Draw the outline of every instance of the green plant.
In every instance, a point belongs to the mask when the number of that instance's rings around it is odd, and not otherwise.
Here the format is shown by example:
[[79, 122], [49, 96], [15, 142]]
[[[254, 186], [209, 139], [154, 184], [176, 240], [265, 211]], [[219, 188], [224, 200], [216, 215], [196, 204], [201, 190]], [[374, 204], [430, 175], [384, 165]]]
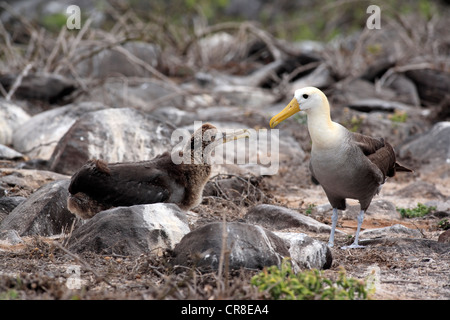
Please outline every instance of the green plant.
[[309, 215], [313, 212], [312, 211], [316, 206], [315, 204], [311, 203], [309, 204], [308, 205], [306, 211], [305, 209], [305, 214], [308, 215]]
[[450, 229], [450, 222], [447, 218], [443, 218], [445, 219], [440, 220], [438, 224], [438, 228], [445, 230], [446, 230]]
[[421, 203], [418, 203], [416, 208], [409, 209], [401, 208], [397, 207], [397, 212], [398, 210], [403, 218], [407, 218], [422, 217], [428, 214], [434, 210], [436, 210], [436, 207], [431, 206], [429, 207]]
[[304, 271], [296, 274], [293, 270], [289, 259], [284, 259], [280, 267], [274, 266], [268, 267], [251, 279], [251, 284], [257, 287], [260, 292], [266, 291], [270, 296], [271, 299], [282, 300], [339, 300], [368, 299], [369, 294], [364, 281], [352, 278], [346, 278], [345, 270], [339, 271], [339, 276], [335, 283], [331, 280], [323, 276], [319, 270], [315, 269]]
[[394, 114], [393, 114], [387, 117], [393, 122], [401, 123], [405, 123], [407, 119], [408, 115], [407, 114], [405, 111], [395, 111]]

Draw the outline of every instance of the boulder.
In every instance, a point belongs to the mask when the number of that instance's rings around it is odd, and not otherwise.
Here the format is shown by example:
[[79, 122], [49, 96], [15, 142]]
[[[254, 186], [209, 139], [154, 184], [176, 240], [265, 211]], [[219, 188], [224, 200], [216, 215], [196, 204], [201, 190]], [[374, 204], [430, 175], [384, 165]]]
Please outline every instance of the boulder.
[[[52, 104], [63, 101], [64, 97], [70, 94], [77, 89], [77, 85], [75, 81], [60, 75], [45, 73], [36, 73], [34, 74], [29, 74], [25, 76], [20, 80], [20, 84], [14, 93], [13, 97], [19, 99], [35, 101], [40, 101]], [[9, 91], [21, 75], [17, 74], [8, 74], [6, 75], [0, 76], [0, 84], [8, 91]]]
[[450, 161], [450, 121], [437, 122], [429, 131], [413, 137], [406, 143], [401, 146], [398, 151], [400, 157], [409, 157], [415, 160], [423, 162], [431, 162], [435, 161], [447, 163]]
[[48, 160], [51, 156], [55, 147], [58, 142], [75, 122], [78, 118], [90, 112], [106, 108], [105, 106], [99, 103], [88, 102], [71, 104], [39, 113], [20, 125], [14, 132], [13, 143], [14, 148], [18, 151], [25, 154], [31, 158], [38, 158]]
[[100, 212], [86, 222], [74, 231], [68, 242], [68, 249], [74, 252], [80, 252], [89, 251], [101, 254], [117, 254], [134, 256], [151, 252], [157, 250], [173, 249], [178, 242], [187, 234], [190, 232], [186, 215], [177, 205], [171, 204], [155, 203], [157, 204], [139, 205], [127, 207], [118, 207]]
[[0, 144], [0, 160], [25, 160], [26, 158], [24, 155], [2, 144]]
[[135, 80], [125, 81], [121, 78], [111, 78], [106, 82], [95, 87], [80, 98], [84, 101], [96, 101], [107, 105], [113, 108], [121, 108], [125, 106], [134, 108], [146, 112], [152, 111], [164, 107], [171, 107], [176, 106], [181, 107], [185, 107], [185, 98], [174, 90], [173, 84], [151, 78], [146, 78]]
[[13, 141], [14, 135], [15, 130], [30, 119], [30, 115], [21, 108], [21, 107], [3, 99], [0, 99], [0, 144], [11, 145]]
[[[331, 231], [331, 227], [312, 218], [299, 213], [294, 210], [278, 206], [265, 204], [260, 204], [253, 207], [249, 208], [244, 218], [248, 223], [257, 224], [272, 230], [279, 230], [291, 228], [300, 228], [306, 231], [317, 232], [324, 232], [328, 233]], [[340, 232], [337, 229], [336, 232]]]
[[49, 161], [50, 170], [66, 174], [72, 174], [90, 158], [99, 158], [109, 162], [119, 162], [148, 160], [166, 151], [171, 151], [171, 137], [173, 129], [169, 124], [158, 120], [149, 115], [133, 109], [125, 108], [118, 109], [107, 109], [89, 113], [78, 120], [59, 141]]
[[396, 224], [394, 225], [382, 228], [364, 230], [360, 232], [360, 239], [387, 238], [392, 238], [396, 237], [407, 238], [422, 238], [422, 234], [419, 230], [415, 229], [411, 229], [404, 226], [400, 224]]
[[[289, 256], [288, 248], [284, 240], [283, 240], [272, 232], [259, 226], [238, 222], [214, 222], [194, 230], [185, 236], [175, 247], [173, 265], [194, 266], [204, 270], [218, 269], [222, 253], [224, 256], [224, 261], [231, 270], [243, 268], [260, 269], [266, 266], [276, 265], [280, 265], [283, 258]], [[226, 248], [223, 248], [223, 242], [226, 242]], [[222, 238], [226, 236], [226, 241]]]
[[1, 223], [3, 219], [21, 203], [27, 199], [24, 197], [19, 196], [7, 197], [0, 196], [0, 223]]
[[298, 267], [301, 269], [327, 269], [331, 267], [332, 261], [332, 254], [330, 249], [325, 243], [312, 238], [303, 233], [281, 232], [275, 232], [275, 234], [287, 242], [291, 259], [293, 265]]
[[49, 183], [43, 186], [28, 198], [17, 206], [0, 224], [0, 231], [11, 230], [16, 230], [19, 236], [31, 236], [35, 235], [44, 236], [49, 236], [59, 234], [65, 230], [70, 229], [76, 217], [68, 211], [66, 203], [67, 203], [69, 180], [65, 179]]
[[[75, 56], [85, 55], [88, 57], [75, 64], [75, 70], [80, 77], [104, 78], [111, 77], [149, 77], [153, 74], [143, 66], [143, 62], [156, 69], [160, 65], [161, 51], [158, 45], [137, 41], [131, 41], [119, 46], [97, 51], [105, 44], [99, 43], [91, 48], [84, 47], [79, 49]], [[91, 52], [97, 52], [91, 55]]]

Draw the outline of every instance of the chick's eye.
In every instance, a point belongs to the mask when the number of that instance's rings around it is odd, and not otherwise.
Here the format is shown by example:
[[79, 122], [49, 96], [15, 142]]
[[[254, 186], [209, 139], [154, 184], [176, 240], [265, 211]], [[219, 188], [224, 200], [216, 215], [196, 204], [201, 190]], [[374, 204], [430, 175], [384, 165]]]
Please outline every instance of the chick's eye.
[[308, 94], [304, 94], [301, 96], [305, 99], [307, 99], [309, 97]]

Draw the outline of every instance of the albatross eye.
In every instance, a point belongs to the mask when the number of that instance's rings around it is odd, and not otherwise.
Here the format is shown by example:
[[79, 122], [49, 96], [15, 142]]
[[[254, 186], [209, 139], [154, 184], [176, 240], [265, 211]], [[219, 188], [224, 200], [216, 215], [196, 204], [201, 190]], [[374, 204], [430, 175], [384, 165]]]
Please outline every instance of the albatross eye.
[[309, 97], [308, 94], [304, 94], [301, 96], [305, 99], [307, 99]]

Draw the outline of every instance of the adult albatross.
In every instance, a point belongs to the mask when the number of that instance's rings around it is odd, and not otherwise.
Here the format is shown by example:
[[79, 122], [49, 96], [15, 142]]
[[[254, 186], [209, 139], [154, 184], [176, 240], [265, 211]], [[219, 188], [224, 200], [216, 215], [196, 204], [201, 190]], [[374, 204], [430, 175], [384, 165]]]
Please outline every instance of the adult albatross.
[[73, 175], [69, 187], [68, 209], [73, 213], [83, 219], [92, 218], [96, 213], [113, 207], [164, 202], [177, 204], [182, 210], [188, 210], [201, 202], [203, 189], [209, 178], [211, 171], [211, 151], [217, 146], [224, 143], [249, 136], [248, 129], [239, 129], [227, 134], [219, 132], [216, 127], [210, 124], [203, 124], [201, 128], [197, 129], [181, 151], [174, 151], [176, 155], [166, 152], [148, 161], [113, 163], [107, 163], [102, 160], [90, 160]]
[[395, 153], [391, 145], [382, 138], [376, 138], [348, 131], [345, 127], [331, 120], [328, 100], [324, 93], [315, 87], [306, 87], [295, 91], [294, 98], [284, 109], [270, 120], [270, 127], [272, 128], [299, 111], [305, 111], [307, 115], [307, 124], [312, 143], [310, 163], [310, 170], [313, 176], [322, 186], [333, 209], [332, 220], [332, 228], [328, 244], [331, 248], [334, 244], [334, 235], [338, 217], [338, 210], [346, 210], [346, 198], [359, 200], [361, 209], [357, 218], [357, 228], [353, 244], [342, 248], [354, 248], [363, 247], [358, 244], [359, 234], [365, 213], [375, 195], [378, 194], [387, 177], [393, 177], [397, 171], [413, 172], [412, 170], [400, 165], [396, 161]]

